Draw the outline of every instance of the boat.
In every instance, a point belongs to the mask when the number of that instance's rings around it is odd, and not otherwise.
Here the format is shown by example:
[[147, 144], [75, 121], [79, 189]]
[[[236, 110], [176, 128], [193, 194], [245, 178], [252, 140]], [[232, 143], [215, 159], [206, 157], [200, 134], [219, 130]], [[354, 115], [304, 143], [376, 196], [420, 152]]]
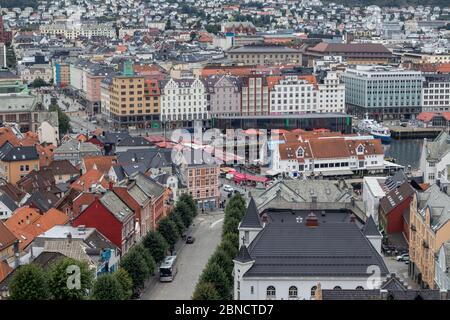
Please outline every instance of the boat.
[[372, 119], [369, 119], [368, 114], [366, 114], [366, 117], [360, 121], [357, 127], [362, 132], [371, 134], [375, 138], [379, 139], [384, 143], [389, 143], [391, 140], [391, 134], [389, 128], [386, 127], [380, 124], [376, 121]]

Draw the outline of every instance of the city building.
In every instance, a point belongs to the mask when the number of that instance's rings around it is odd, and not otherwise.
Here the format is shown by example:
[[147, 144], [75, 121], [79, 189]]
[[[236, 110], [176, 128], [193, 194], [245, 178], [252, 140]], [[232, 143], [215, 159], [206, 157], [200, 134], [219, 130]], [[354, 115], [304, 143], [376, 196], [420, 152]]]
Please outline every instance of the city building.
[[64, 87], [70, 84], [70, 64], [68, 63], [58, 61], [53, 63], [53, 73], [54, 73], [53, 77], [55, 85], [59, 86], [60, 87]]
[[40, 32], [45, 35], [62, 36], [67, 39], [74, 40], [79, 37], [84, 37], [88, 38], [97, 37], [105, 37], [115, 39], [116, 37], [116, 32], [115, 28], [111, 25], [105, 24], [95, 24], [82, 22], [77, 25], [73, 25], [60, 23], [41, 25], [39, 27]]
[[0, 169], [2, 177], [8, 182], [15, 184], [29, 173], [34, 170], [39, 170], [39, 156], [35, 146], [20, 146], [16, 147], [12, 146], [8, 141], [0, 147], [1, 158], [0, 156]]
[[186, 185], [189, 193], [195, 201], [199, 209], [211, 210], [218, 207], [220, 198], [219, 185], [219, 177], [220, 169], [218, 164], [196, 163], [194, 162], [182, 165], [181, 172], [184, 184]]
[[34, 64], [30, 66], [23, 68], [20, 72], [20, 76], [21, 80], [25, 83], [31, 84], [34, 80], [40, 79], [50, 84], [53, 80], [53, 73], [52, 66], [49, 64]]
[[98, 197], [73, 220], [72, 225], [74, 227], [78, 227], [82, 226], [90, 228], [95, 228], [109, 240], [120, 249], [122, 255], [126, 253], [134, 244], [135, 230], [135, 222], [136, 220], [134, 211], [130, 208], [112, 191], [107, 191], [102, 197]]
[[204, 84], [205, 82], [208, 97], [209, 109], [212, 118], [222, 115], [232, 116], [241, 114], [241, 81], [239, 77], [224, 75], [212, 75], [204, 78]]
[[293, 114], [331, 112], [345, 112], [345, 86], [341, 84], [337, 75], [335, 72], [329, 72], [318, 77], [312, 75], [310, 76], [278, 76], [268, 77], [268, 82], [271, 84], [270, 89], [271, 102], [270, 100], [270, 110], [271, 114]]
[[413, 119], [421, 112], [422, 106], [421, 96], [424, 78], [420, 72], [385, 66], [357, 66], [348, 69], [342, 74], [341, 78], [346, 88], [345, 98], [348, 113], [362, 117], [367, 113], [372, 117], [376, 119]]
[[[234, 260], [234, 300], [315, 300], [317, 288], [341, 290], [350, 289], [377, 289], [388, 274], [388, 270], [382, 258], [364, 232], [364, 227], [360, 226], [358, 220], [346, 212], [330, 212], [325, 210], [323, 214], [309, 210], [278, 210], [269, 208], [261, 212], [257, 209], [255, 202], [251, 199], [244, 217], [238, 226], [240, 237], [240, 250]], [[374, 270], [378, 270], [380, 279], [371, 286], [367, 280]]]
[[339, 176], [352, 175], [359, 172], [382, 172], [385, 167], [384, 160], [384, 152], [380, 140], [367, 137], [341, 136], [326, 136], [318, 137], [300, 134], [298, 139], [289, 140], [274, 146], [270, 162], [273, 172], [283, 173], [292, 177], [327, 176]]
[[442, 245], [450, 240], [450, 196], [440, 190], [437, 185], [433, 185], [425, 191], [414, 195], [410, 208], [410, 225], [409, 250], [410, 262], [408, 272], [411, 278], [419, 284], [423, 288], [429, 288], [433, 289], [436, 287], [435, 280], [435, 269], [436, 257]]
[[177, 127], [192, 127], [198, 124], [205, 126], [209, 117], [207, 98], [207, 93], [204, 82], [198, 78], [177, 79], [173, 78], [162, 81], [160, 85], [162, 94], [161, 99], [161, 120], [163, 124], [170, 128]]
[[384, 45], [373, 43], [335, 43], [322, 42], [312, 47], [308, 47], [304, 53], [304, 64], [312, 67], [314, 59], [319, 59], [325, 56], [341, 56], [348, 64], [357, 65], [387, 64], [393, 61], [395, 57]]
[[423, 176], [424, 183], [432, 184], [436, 183], [443, 187], [447, 187], [449, 183], [450, 150], [450, 136], [446, 131], [442, 131], [433, 141], [424, 140], [421, 153], [419, 166]]
[[232, 48], [225, 52], [225, 57], [236, 63], [255, 65], [274, 65], [281, 64], [285, 65], [300, 64], [302, 63], [302, 56], [301, 51], [293, 48], [278, 46], [253, 46], [249, 45], [249, 46], [236, 47]]
[[422, 110], [425, 112], [448, 112], [450, 109], [450, 74], [424, 74], [425, 80], [423, 84], [422, 95]]
[[270, 103], [269, 86], [266, 77], [262, 76], [255, 76], [242, 77], [241, 107], [241, 116], [251, 116], [270, 115]]

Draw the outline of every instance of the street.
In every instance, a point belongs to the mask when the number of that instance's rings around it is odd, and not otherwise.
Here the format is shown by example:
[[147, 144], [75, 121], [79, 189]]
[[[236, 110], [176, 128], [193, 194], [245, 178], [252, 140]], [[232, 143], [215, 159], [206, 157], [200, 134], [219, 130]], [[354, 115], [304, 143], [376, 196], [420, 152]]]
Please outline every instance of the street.
[[190, 300], [193, 293], [199, 277], [205, 266], [208, 260], [213, 253], [220, 241], [223, 219], [223, 211], [217, 211], [207, 214], [199, 214], [194, 221], [194, 225], [188, 230], [187, 234], [195, 237], [195, 242], [192, 244], [186, 244], [180, 241], [176, 249], [178, 258], [178, 272], [173, 282], [164, 282], [166, 283], [159, 282], [158, 277], [159, 273], [157, 269], [155, 277], [151, 280], [141, 298], [143, 300]]
[[408, 266], [406, 263], [402, 262], [396, 261], [394, 256], [383, 256], [383, 259], [390, 273], [395, 273], [397, 277], [398, 277], [406, 284], [413, 289], [418, 289], [419, 286], [410, 279], [409, 280], [408, 273]]

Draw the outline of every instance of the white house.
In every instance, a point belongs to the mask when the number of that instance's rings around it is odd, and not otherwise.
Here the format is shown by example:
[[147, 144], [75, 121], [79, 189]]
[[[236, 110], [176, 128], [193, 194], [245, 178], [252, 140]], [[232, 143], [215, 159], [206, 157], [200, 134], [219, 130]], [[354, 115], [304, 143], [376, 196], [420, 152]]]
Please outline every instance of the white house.
[[448, 173], [449, 175], [450, 157], [450, 137], [448, 133], [443, 130], [434, 141], [428, 141], [425, 139], [423, 144], [420, 161], [420, 169], [423, 174], [424, 183], [433, 184], [439, 182], [442, 187], [448, 186], [449, 182]]
[[345, 136], [325, 136], [303, 135], [301, 134], [298, 140], [279, 144], [274, 147], [271, 158], [271, 169], [275, 171], [287, 174], [293, 177], [319, 175], [329, 176], [342, 175], [351, 175], [357, 172], [381, 172], [384, 168], [384, 152], [380, 140], [367, 137]]
[[240, 240], [240, 252], [234, 260], [234, 300], [304, 300], [315, 299], [316, 290], [318, 286], [324, 289], [378, 289], [388, 274], [388, 270], [376, 247], [381, 241], [381, 237], [373, 221], [365, 227], [361, 227], [354, 217], [342, 220], [341, 212], [335, 215], [331, 211], [317, 216], [312, 212], [306, 215], [290, 210], [283, 212], [273, 209], [263, 211], [261, 217], [252, 198], [246, 213], [239, 226]]
[[45, 121], [43, 122], [42, 122], [38, 128], [38, 133], [39, 141], [42, 145], [42, 143], [52, 144], [57, 147], [59, 140], [59, 129], [52, 126], [49, 122]]
[[445, 242], [447, 243], [442, 244], [438, 252], [436, 261], [435, 266], [435, 282], [440, 290], [444, 290], [446, 291], [450, 290], [450, 278], [449, 274], [450, 268], [450, 241]]
[[11, 217], [12, 214], [18, 207], [14, 200], [9, 197], [8, 194], [4, 193], [5, 192], [0, 192], [0, 220], [5, 220]]

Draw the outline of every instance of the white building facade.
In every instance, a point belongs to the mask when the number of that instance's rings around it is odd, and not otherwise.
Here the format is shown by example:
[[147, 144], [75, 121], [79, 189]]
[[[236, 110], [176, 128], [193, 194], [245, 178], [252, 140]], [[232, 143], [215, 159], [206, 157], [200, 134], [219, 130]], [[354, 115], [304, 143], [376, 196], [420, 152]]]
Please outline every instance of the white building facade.
[[161, 108], [161, 120], [166, 123], [171, 122], [185, 123], [190, 122], [201, 123], [209, 119], [209, 113], [207, 109], [207, 100], [205, 86], [203, 82], [199, 78], [185, 79], [172, 79], [162, 83]]

